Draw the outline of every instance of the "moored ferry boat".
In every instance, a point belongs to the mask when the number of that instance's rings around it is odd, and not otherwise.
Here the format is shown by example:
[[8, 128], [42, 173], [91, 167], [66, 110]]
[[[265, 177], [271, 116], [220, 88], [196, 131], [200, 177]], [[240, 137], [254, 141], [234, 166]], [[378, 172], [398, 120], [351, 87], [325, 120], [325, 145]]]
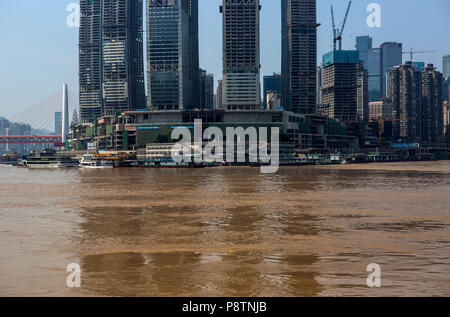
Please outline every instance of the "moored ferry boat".
[[64, 156], [58, 156], [55, 150], [47, 149], [42, 152], [38, 151], [35, 151], [26, 156], [26, 158], [22, 160], [22, 166], [29, 168], [65, 168], [78, 167], [79, 161], [70, 157]]
[[102, 157], [97, 155], [87, 154], [85, 155], [84, 155], [81, 161], [79, 166], [83, 168], [100, 169], [104, 169], [113, 168], [114, 166], [113, 162], [114, 161], [105, 159]]

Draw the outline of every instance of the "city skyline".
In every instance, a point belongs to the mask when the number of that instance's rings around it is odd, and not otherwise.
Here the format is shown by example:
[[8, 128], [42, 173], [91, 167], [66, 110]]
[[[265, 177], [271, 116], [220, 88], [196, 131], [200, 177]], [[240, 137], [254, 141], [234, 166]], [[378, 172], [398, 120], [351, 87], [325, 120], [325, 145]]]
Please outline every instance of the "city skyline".
[[[13, 5], [6, 3], [0, 4], [1, 23], [7, 23], [13, 27], [17, 24], [11, 17], [15, 17], [19, 14], [24, 17], [14, 37], [5, 33], [4, 36], [7, 49], [0, 54], [0, 65], [4, 74], [0, 80], [4, 89], [2, 94], [3, 100], [0, 109], [2, 116], [8, 117], [53, 93], [63, 81], [68, 82], [70, 89], [78, 92], [78, 29], [65, 26], [66, 18], [70, 13], [66, 11], [66, 6], [73, 1], [61, 1], [54, 5], [41, 5], [17, 0]], [[417, 1], [401, 1], [392, 4], [387, 1], [379, 1], [382, 9], [382, 27], [379, 29], [367, 27], [365, 23], [368, 14], [365, 9], [369, 1], [355, 1], [349, 16], [348, 27], [344, 33], [344, 49], [354, 49], [356, 35], [371, 35], [375, 47], [386, 41], [395, 41], [402, 42], [405, 49], [412, 48], [420, 50], [425, 49], [435, 49], [437, 53], [420, 56], [417, 60], [435, 64], [438, 70], [442, 70], [442, 56], [449, 53], [450, 49], [446, 43], [438, 40], [438, 34], [434, 31], [434, 36], [425, 36], [428, 31], [444, 29], [450, 23], [448, 17], [450, 10], [441, 9], [450, 5], [448, 1], [436, 0], [427, 7]], [[219, 9], [220, 1], [210, 1], [200, 0], [199, 24], [200, 40], [200, 67], [214, 74], [216, 85], [218, 80], [222, 78], [221, 45], [221, 19]], [[281, 70], [281, 6], [279, 2], [262, 0], [261, 23], [261, 76], [268, 75]], [[345, 3], [328, 0], [318, 2], [318, 23], [322, 24], [318, 31], [318, 61], [332, 46], [331, 20], [328, 6], [333, 3], [338, 16], [342, 15], [345, 8]], [[401, 21], [407, 22], [393, 12], [405, 6], [407, 2], [411, 15], [418, 17], [425, 7], [437, 18], [426, 26], [415, 27], [407, 24], [396, 24], [394, 16]], [[36, 42], [35, 33], [39, 32], [50, 35]], [[39, 17], [51, 22], [44, 25], [37, 23]], [[28, 94], [20, 94], [21, 87], [27, 87]], [[26, 40], [28, 48], [33, 54], [25, 53], [24, 48]], [[35, 32], [26, 32], [31, 23]], [[48, 68], [46, 72], [39, 71], [43, 67]], [[42, 72], [47, 76], [43, 81]], [[415, 39], [420, 39], [420, 43], [415, 43]], [[26, 69], [35, 71], [25, 73]]]

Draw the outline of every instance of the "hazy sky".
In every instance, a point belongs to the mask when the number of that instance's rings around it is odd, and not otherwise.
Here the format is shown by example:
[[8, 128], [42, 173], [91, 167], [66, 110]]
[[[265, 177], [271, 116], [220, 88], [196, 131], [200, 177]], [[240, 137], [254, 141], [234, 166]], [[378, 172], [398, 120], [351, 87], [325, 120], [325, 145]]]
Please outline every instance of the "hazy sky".
[[[67, 5], [79, 1], [71, 0], [18, 0], [10, 1], [0, 0], [0, 116], [9, 117], [50, 96], [60, 90], [63, 82], [67, 82], [71, 90], [78, 91], [78, 28], [68, 28], [66, 21], [69, 14], [66, 10]], [[440, 71], [442, 67], [442, 56], [446, 53], [450, 53], [450, 0], [353, 0], [352, 8], [344, 35], [343, 49], [354, 49], [355, 36], [368, 34], [374, 38], [374, 47], [386, 41], [397, 41], [403, 43], [405, 50], [411, 48], [418, 50], [436, 50], [437, 53], [416, 56], [415, 60], [434, 63]], [[200, 0], [200, 66], [210, 72], [214, 73], [216, 81], [222, 77], [221, 51], [222, 47], [220, 4], [222, 0]], [[280, 71], [280, 0], [261, 0], [261, 53], [262, 75]], [[318, 22], [322, 24], [318, 32], [319, 58], [332, 48], [332, 36], [330, 12], [330, 5], [334, 4], [338, 23], [343, 19], [347, 0], [318, 0]], [[377, 2], [381, 7], [381, 28], [369, 28], [365, 22], [369, 14], [366, 10], [367, 4]]]

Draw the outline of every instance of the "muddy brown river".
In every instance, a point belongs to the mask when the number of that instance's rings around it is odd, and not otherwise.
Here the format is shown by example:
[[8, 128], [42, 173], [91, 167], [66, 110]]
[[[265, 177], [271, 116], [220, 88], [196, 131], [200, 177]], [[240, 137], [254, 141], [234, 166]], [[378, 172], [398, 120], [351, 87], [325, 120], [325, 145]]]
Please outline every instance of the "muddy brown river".
[[[450, 296], [450, 162], [427, 162], [281, 168], [278, 174], [260, 174], [258, 168], [164, 169], [59, 170], [31, 170], [0, 165], [0, 296]], [[66, 266], [75, 262], [81, 267], [81, 288], [68, 288]], [[365, 282], [369, 274], [366, 269], [370, 263], [377, 263], [381, 269], [381, 288], [369, 288]]]

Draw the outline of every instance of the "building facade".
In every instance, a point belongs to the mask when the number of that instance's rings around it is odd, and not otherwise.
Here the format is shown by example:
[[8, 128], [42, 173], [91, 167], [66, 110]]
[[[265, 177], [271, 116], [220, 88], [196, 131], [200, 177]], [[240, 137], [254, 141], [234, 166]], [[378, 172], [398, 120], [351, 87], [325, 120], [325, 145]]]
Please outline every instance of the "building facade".
[[384, 99], [386, 100], [371, 102], [369, 104], [369, 121], [374, 122], [379, 121], [380, 119], [388, 121], [391, 121], [393, 117], [393, 108], [392, 104], [390, 100]]
[[259, 109], [260, 105], [260, 39], [260, 12], [261, 8], [259, 0], [223, 0], [223, 5], [219, 6], [223, 19], [223, 103], [225, 109]]
[[103, 14], [102, 19], [103, 43], [103, 106], [105, 115], [114, 115], [127, 110], [138, 109], [145, 107], [144, 67], [143, 54], [143, 0], [103, 0]]
[[82, 122], [89, 122], [103, 115], [103, 97], [102, 88], [103, 78], [102, 74], [103, 68], [102, 57], [103, 59], [102, 32], [102, 18], [103, 0], [80, 0], [80, 17], [79, 40], [79, 94], [80, 114]]
[[368, 64], [367, 68], [369, 73], [369, 82], [368, 80], [369, 88], [369, 101], [378, 101], [385, 97], [382, 94], [380, 84], [381, 86], [381, 74], [380, 70], [381, 64], [381, 48], [371, 48], [368, 53]]
[[380, 92], [382, 98], [386, 97], [386, 74], [395, 66], [402, 64], [403, 56], [403, 50], [402, 43], [390, 42], [385, 42], [380, 47]]
[[216, 109], [221, 110], [223, 110], [223, 82], [222, 80], [218, 80], [218, 83], [216, 95], [217, 95], [216, 100]]
[[345, 51], [331, 51], [323, 56], [322, 91], [322, 98], [321, 113], [342, 122], [353, 122], [358, 121], [358, 113], [357, 109], [358, 99], [358, 83], [359, 55], [359, 51]]
[[406, 64], [393, 67], [388, 76], [389, 80], [390, 93], [390, 97], [393, 106], [394, 124], [393, 123], [394, 129], [393, 133], [395, 139], [399, 139], [407, 141], [420, 141], [421, 137], [421, 108], [422, 90], [421, 77], [421, 73], [413, 66], [411, 62], [407, 62]]
[[446, 100], [443, 104], [443, 114], [444, 132], [444, 136], [448, 137], [447, 138], [447, 140], [450, 135], [449, 135], [450, 117], [450, 107], [448, 102]]
[[448, 55], [444, 55], [443, 60], [443, 77], [446, 79], [450, 78], [450, 54], [446, 54]]
[[148, 102], [149, 106], [156, 109], [167, 110], [188, 109], [200, 106], [200, 81], [198, 49], [198, 0], [147, 0], [147, 80]]
[[282, 7], [282, 79], [281, 90], [282, 106], [285, 110], [300, 114], [312, 114], [316, 113], [316, 99], [317, 35], [317, 25], [316, 0], [285, 0], [281, 1]]
[[264, 108], [267, 108], [267, 96], [269, 92], [276, 93], [280, 96], [281, 96], [281, 74], [278, 74], [274, 73], [273, 75], [269, 76], [264, 76], [263, 79], [263, 84]]
[[211, 73], [207, 73], [206, 70], [200, 70], [200, 108], [203, 109], [214, 109], [214, 75]]
[[369, 102], [380, 101], [383, 97], [380, 90], [381, 80], [380, 76], [381, 48], [373, 48], [373, 39], [369, 36], [357, 36], [356, 39], [356, 43], [355, 47], [358, 52], [360, 56], [360, 60], [364, 62], [364, 67], [368, 72], [368, 80]]
[[434, 142], [439, 140], [443, 136], [444, 130], [443, 105], [443, 93], [442, 89], [443, 83], [443, 74], [435, 70], [434, 64], [428, 64], [421, 73], [422, 75], [422, 93], [421, 116], [422, 120], [421, 124], [422, 132], [422, 140], [428, 142]]
[[54, 115], [54, 131], [55, 135], [62, 135], [62, 112], [55, 112]]
[[357, 81], [357, 108], [358, 120], [368, 122], [369, 120], [369, 100], [368, 77], [368, 71], [364, 68], [364, 63], [360, 58], [360, 63], [358, 68]]
[[373, 45], [373, 39], [369, 36], [357, 36], [356, 38], [356, 42], [355, 49], [359, 52], [360, 60], [364, 62], [364, 66], [367, 70], [368, 67], [369, 61], [369, 50], [371, 50]]

